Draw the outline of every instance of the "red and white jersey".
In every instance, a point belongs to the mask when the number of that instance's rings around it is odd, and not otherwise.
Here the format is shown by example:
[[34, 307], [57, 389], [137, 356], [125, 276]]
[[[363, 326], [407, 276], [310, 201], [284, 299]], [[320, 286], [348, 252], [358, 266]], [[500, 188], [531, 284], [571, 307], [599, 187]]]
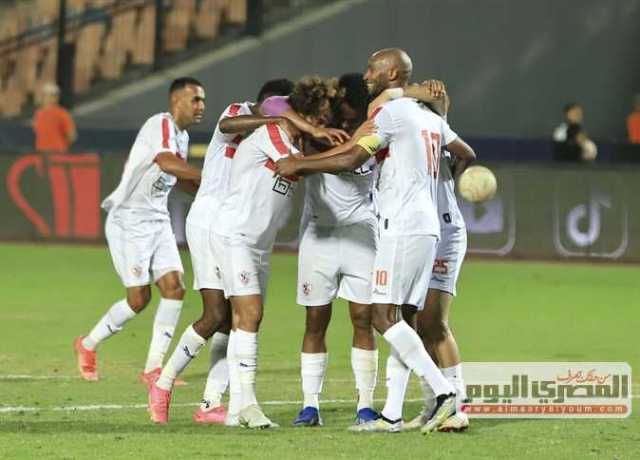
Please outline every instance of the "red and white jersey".
[[440, 172], [438, 180], [437, 199], [437, 206], [443, 238], [445, 233], [465, 228], [465, 223], [462, 215], [457, 203], [455, 192], [455, 181], [453, 176], [452, 163], [452, 155], [447, 151], [443, 149], [440, 162]]
[[303, 222], [309, 221], [321, 226], [338, 226], [349, 225], [369, 219], [375, 218], [372, 199], [373, 183], [376, 164], [373, 158], [354, 171], [337, 174], [317, 174], [309, 175], [305, 180], [305, 198], [303, 218]]
[[283, 218], [290, 210], [293, 202], [292, 198], [299, 178], [274, 176], [275, 162], [291, 153], [297, 153], [298, 149], [293, 146], [286, 133], [276, 124], [267, 124], [257, 129], [240, 144], [231, 166], [229, 187], [216, 219], [217, 223], [213, 232], [236, 241], [241, 241], [254, 248], [270, 251], [275, 241], [276, 235]]
[[223, 112], [217, 123], [206, 153], [203, 166], [201, 183], [188, 215], [189, 223], [204, 228], [209, 228], [210, 222], [214, 219], [228, 189], [231, 160], [234, 156], [239, 144], [243, 138], [243, 134], [238, 133], [226, 134], [220, 130], [220, 122], [225, 118], [252, 114], [251, 109], [254, 103], [248, 102], [230, 104]]
[[457, 136], [442, 118], [412, 98], [400, 98], [386, 103], [374, 111], [372, 117], [376, 125], [377, 155], [379, 162], [379, 172], [376, 187], [376, 202], [379, 208], [380, 222], [389, 234], [402, 235], [440, 235], [437, 208], [437, 181], [439, 172], [441, 147], [455, 140]]
[[167, 207], [168, 195], [177, 181], [176, 177], [162, 171], [155, 161], [157, 155], [164, 152], [171, 152], [186, 162], [188, 151], [189, 136], [186, 130], [179, 130], [170, 113], [159, 113], [149, 118], [141, 128], [129, 153], [119, 185], [102, 203], [102, 207], [109, 212], [117, 212], [122, 217], [128, 220], [138, 221], [155, 220], [169, 220], [169, 212]]

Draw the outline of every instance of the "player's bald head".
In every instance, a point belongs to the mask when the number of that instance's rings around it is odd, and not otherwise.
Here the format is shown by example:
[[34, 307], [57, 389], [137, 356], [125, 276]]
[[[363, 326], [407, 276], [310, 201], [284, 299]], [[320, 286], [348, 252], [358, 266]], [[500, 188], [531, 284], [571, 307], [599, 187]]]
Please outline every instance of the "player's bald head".
[[388, 48], [377, 51], [370, 57], [370, 62], [373, 61], [389, 70], [396, 70], [400, 75], [398, 76], [406, 81], [410, 79], [412, 71], [412, 61], [408, 54], [403, 50], [399, 48]]
[[395, 87], [404, 87], [410, 79], [412, 71], [412, 61], [408, 54], [403, 50], [399, 48], [386, 48], [373, 53], [368, 62], [368, 68], [365, 77], [370, 93], [375, 96], [385, 89]]

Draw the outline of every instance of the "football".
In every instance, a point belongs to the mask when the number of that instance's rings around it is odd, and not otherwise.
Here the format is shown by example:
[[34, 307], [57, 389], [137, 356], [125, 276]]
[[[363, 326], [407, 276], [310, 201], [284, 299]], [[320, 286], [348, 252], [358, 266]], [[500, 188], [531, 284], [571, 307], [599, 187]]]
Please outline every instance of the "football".
[[477, 165], [470, 167], [463, 172], [458, 180], [458, 192], [464, 199], [472, 203], [486, 201], [494, 197], [497, 190], [497, 181], [493, 172], [486, 167]]

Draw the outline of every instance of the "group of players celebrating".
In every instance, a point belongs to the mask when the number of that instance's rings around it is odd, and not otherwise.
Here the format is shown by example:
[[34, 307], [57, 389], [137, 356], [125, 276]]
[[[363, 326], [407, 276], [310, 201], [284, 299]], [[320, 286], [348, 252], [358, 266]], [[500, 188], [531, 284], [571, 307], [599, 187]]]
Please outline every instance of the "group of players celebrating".
[[[433, 80], [411, 85], [412, 61], [404, 50], [394, 48], [378, 51], [369, 58], [366, 74], [346, 74], [338, 80], [307, 76], [294, 84], [284, 79], [265, 83], [256, 102], [231, 103], [219, 117], [201, 171], [187, 163], [188, 127], [201, 121], [205, 107], [205, 90], [196, 79], [185, 77], [174, 80], [169, 90], [170, 110], [150, 117], [141, 128], [131, 150], [118, 188], [102, 202], [108, 213], [105, 231], [114, 266], [126, 288], [126, 297], [113, 304], [88, 335], [76, 338], [75, 346], [80, 374], [86, 380], [98, 380], [96, 346], [117, 332], [150, 303], [152, 280], [161, 292], [145, 369], [139, 377], [148, 387], [150, 418], [157, 423], [167, 423], [173, 386], [183, 383], [178, 376], [211, 338], [211, 364], [202, 402], [193, 416], [194, 422], [253, 428], [278, 427], [262, 411], [255, 394], [259, 331], [267, 289], [269, 262], [277, 232], [288, 218], [299, 179], [305, 177], [305, 197], [298, 262], [297, 303], [306, 307], [306, 324], [301, 353], [303, 408], [292, 423], [297, 426], [323, 425], [318, 403], [328, 362], [325, 338], [334, 298], [348, 300], [353, 329], [352, 366], [358, 395], [355, 422], [348, 430], [359, 432], [395, 432], [417, 428], [424, 432], [462, 430], [469, 426], [463, 405], [465, 394], [458, 348], [447, 321], [466, 247], [466, 231], [454, 194], [455, 179], [475, 158], [474, 152], [445, 122], [450, 100], [441, 82]], [[174, 185], [196, 195], [185, 224], [194, 273], [194, 288], [202, 293], [203, 315], [184, 331], [172, 355], [162, 366], [178, 321], [185, 292], [182, 280], [183, 268], [169, 218], [167, 199]], [[386, 364], [387, 398], [381, 413], [374, 409], [373, 398], [379, 362], [374, 330], [389, 342], [391, 351]], [[424, 395], [424, 409], [409, 423], [403, 423], [403, 404], [411, 370], [419, 379]], [[229, 386], [228, 407], [221, 403]]]

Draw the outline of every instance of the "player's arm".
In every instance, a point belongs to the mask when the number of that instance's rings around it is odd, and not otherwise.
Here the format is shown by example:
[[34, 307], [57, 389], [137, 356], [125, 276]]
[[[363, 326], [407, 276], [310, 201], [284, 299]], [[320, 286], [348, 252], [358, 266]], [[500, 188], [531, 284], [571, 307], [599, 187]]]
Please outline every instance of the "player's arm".
[[310, 123], [292, 109], [288, 109], [281, 114], [281, 115], [289, 119], [299, 130], [308, 134], [317, 139], [325, 139], [332, 145], [341, 144], [349, 140], [349, 135], [344, 131], [340, 129], [332, 128], [317, 127]]
[[157, 154], [154, 160], [163, 172], [175, 176], [176, 178], [188, 181], [192, 181], [199, 185], [201, 178], [201, 171], [178, 157], [173, 152], [162, 152]]
[[192, 180], [178, 179], [176, 186], [182, 191], [191, 195], [196, 195], [199, 187], [199, 181]]
[[282, 176], [297, 175], [304, 175], [322, 172], [333, 173], [352, 171], [366, 162], [378, 149], [380, 140], [378, 136], [370, 133], [373, 122], [369, 121], [361, 126], [350, 140], [341, 146], [336, 147], [328, 151], [305, 158], [298, 156], [291, 156], [279, 160], [276, 164], [276, 173]]
[[476, 160], [476, 155], [473, 149], [463, 140], [459, 136], [456, 139], [445, 146], [445, 149], [454, 155], [453, 171], [454, 177], [458, 177], [468, 166]]
[[285, 117], [276, 117], [253, 115], [238, 115], [240, 116], [227, 117], [220, 121], [219, 127], [221, 132], [227, 134], [243, 133], [252, 131], [268, 123], [273, 123], [282, 124], [286, 122]]
[[309, 157], [313, 156], [313, 159], [323, 159], [347, 152], [357, 145], [357, 142], [363, 137], [374, 133], [376, 128], [374, 122], [371, 120], [367, 120], [361, 124], [354, 133], [352, 138], [345, 143], [328, 150], [320, 152], [315, 152], [311, 154], [304, 152], [303, 155]]
[[371, 116], [375, 109], [388, 101], [402, 97], [407, 97], [417, 99], [430, 105], [438, 114], [442, 115], [447, 112], [444, 110], [445, 102], [446, 92], [444, 83], [438, 80], [427, 80], [420, 84], [413, 84], [403, 88], [393, 88], [385, 90], [372, 101], [368, 105], [367, 115]]

